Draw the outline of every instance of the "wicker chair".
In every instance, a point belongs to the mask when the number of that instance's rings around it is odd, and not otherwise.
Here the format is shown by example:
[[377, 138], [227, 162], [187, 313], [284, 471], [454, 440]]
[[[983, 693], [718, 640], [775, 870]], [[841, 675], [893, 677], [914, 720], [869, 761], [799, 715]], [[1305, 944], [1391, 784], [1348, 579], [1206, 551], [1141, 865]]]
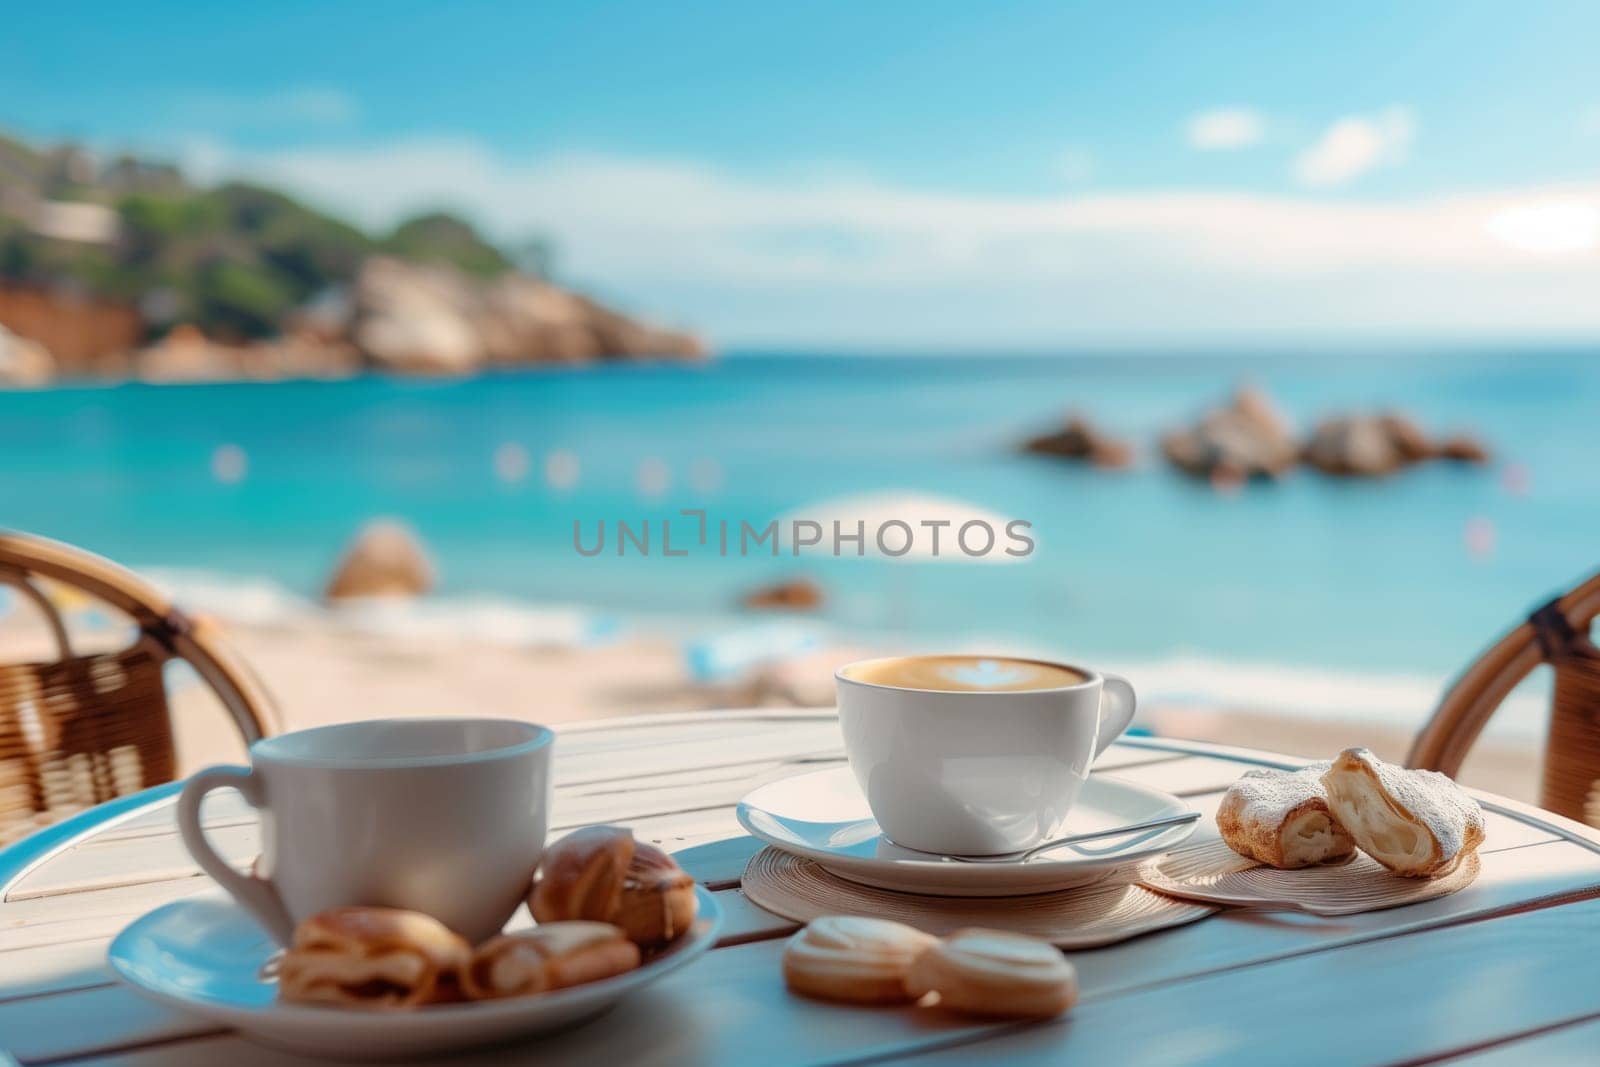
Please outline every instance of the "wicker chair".
[[[40, 612], [59, 652], [53, 662], [0, 664], [0, 846], [90, 806], [174, 779], [177, 768], [162, 665], [173, 659], [185, 660], [215, 693], [247, 743], [274, 732], [276, 722], [269, 697], [257, 679], [205, 620], [192, 620], [173, 608], [162, 595], [131, 573], [97, 556], [42, 538], [0, 531], [0, 584], [9, 585]], [[40, 580], [75, 589], [129, 616], [140, 631], [136, 641], [120, 651], [75, 655], [70, 634]]]
[[1539, 803], [1543, 808], [1600, 827], [1600, 653], [1588, 635], [1590, 624], [1600, 611], [1600, 573], [1573, 590], [1543, 606], [1480, 657], [1455, 682], [1413, 744], [1407, 764], [1455, 774], [1487, 722], [1512, 689], [1543, 662], [1554, 669], [1552, 711], [1545, 751]]

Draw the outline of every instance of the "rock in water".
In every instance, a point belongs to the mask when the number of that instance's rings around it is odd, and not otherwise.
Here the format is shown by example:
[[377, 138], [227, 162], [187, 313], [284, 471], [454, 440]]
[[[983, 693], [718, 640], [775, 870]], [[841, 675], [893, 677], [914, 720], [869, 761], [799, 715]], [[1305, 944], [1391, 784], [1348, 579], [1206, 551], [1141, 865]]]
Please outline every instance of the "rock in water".
[[1226, 485], [1257, 477], [1277, 478], [1293, 468], [1300, 455], [1286, 420], [1263, 392], [1247, 385], [1238, 389], [1229, 404], [1206, 413], [1197, 424], [1168, 434], [1162, 441], [1162, 451], [1168, 460], [1186, 474]]
[[363, 527], [347, 547], [325, 589], [325, 597], [330, 600], [380, 596], [388, 597], [420, 595], [429, 591], [435, 583], [435, 569], [419, 539], [409, 527], [395, 520], [374, 520]]
[[1488, 447], [1471, 435], [1459, 434], [1446, 439], [1437, 445], [1435, 453], [1439, 458], [1451, 461], [1479, 465], [1487, 464], [1492, 457]]
[[1406, 416], [1394, 412], [1378, 415], [1343, 415], [1331, 417], [1320, 422], [1303, 451], [1304, 462], [1324, 473], [1344, 477], [1381, 477], [1403, 468], [1432, 459], [1443, 459], [1480, 465], [1489, 461], [1488, 451], [1481, 443], [1465, 435], [1452, 437], [1436, 444], [1430, 441], [1418, 425]]
[[1102, 434], [1086, 417], [1075, 413], [1069, 416], [1063, 428], [1055, 432], [1031, 438], [1023, 444], [1023, 450], [1030, 453], [1080, 460], [1087, 460], [1097, 467], [1108, 469], [1121, 469], [1130, 466], [1134, 457], [1134, 451], [1128, 443]]
[[1434, 450], [1425, 433], [1415, 421], [1402, 413], [1388, 412], [1379, 416], [1378, 420], [1403, 460], [1407, 462], [1418, 462], [1432, 457]]
[[1334, 475], [1375, 477], [1384, 476], [1412, 462], [1381, 419], [1371, 416], [1340, 416], [1322, 420], [1304, 449], [1304, 459], [1307, 464], [1325, 473]]

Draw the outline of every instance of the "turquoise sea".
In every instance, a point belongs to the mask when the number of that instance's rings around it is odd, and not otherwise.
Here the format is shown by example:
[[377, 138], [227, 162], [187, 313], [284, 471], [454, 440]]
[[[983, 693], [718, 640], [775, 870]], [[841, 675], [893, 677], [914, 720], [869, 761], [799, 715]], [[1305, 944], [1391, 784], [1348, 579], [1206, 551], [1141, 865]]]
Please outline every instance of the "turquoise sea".
[[[345, 540], [368, 517], [393, 514], [413, 523], [437, 558], [445, 595], [486, 593], [652, 619], [726, 617], [749, 586], [809, 573], [831, 594], [824, 618], [844, 631], [891, 631], [913, 644], [986, 642], [1112, 662], [1201, 661], [1444, 678], [1540, 599], [1600, 566], [1600, 363], [1590, 351], [1486, 350], [1392, 354], [1299, 352], [1276, 357], [1137, 354], [962, 358], [734, 354], [705, 367], [632, 366], [503, 374], [474, 380], [83, 387], [0, 394], [0, 525], [44, 533], [134, 564], [264, 577], [313, 595]], [[1032, 523], [1038, 551], [1020, 565], [780, 557], [581, 557], [573, 548], [574, 522], [658, 521], [688, 507], [756, 525], [841, 495], [893, 491], [939, 494]], [[1240, 379], [1262, 385], [1301, 427], [1336, 409], [1399, 407], [1433, 430], [1472, 429], [1496, 449], [1489, 469], [1428, 465], [1380, 482], [1336, 482], [1308, 472], [1226, 497], [1167, 471], [1153, 450], [1157, 435], [1221, 398]], [[1050, 426], [1073, 407], [1146, 449], [1138, 469], [1111, 474], [1018, 454], [1018, 439]]]

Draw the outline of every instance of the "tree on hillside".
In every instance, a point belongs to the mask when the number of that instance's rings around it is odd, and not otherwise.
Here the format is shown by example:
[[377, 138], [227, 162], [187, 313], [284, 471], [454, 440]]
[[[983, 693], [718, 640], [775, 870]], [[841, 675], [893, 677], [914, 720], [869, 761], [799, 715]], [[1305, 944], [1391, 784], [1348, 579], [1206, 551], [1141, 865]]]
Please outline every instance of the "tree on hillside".
[[402, 221], [383, 243], [384, 250], [402, 258], [418, 261], [446, 263], [476, 277], [493, 277], [512, 269], [512, 264], [499, 250], [481, 237], [470, 224], [456, 216], [443, 212], [430, 212]]

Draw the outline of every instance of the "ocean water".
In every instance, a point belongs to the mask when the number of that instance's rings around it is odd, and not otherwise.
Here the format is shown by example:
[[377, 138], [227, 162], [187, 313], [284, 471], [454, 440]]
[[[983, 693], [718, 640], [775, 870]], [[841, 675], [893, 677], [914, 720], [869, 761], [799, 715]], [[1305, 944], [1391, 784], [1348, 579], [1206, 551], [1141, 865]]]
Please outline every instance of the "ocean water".
[[[349, 535], [370, 516], [397, 515], [417, 528], [437, 560], [445, 592], [577, 605], [628, 618], [709, 620], [730, 627], [740, 592], [767, 581], [808, 574], [830, 595], [822, 620], [839, 631], [890, 634], [909, 646], [1033, 648], [1093, 662], [1167, 664], [1173, 687], [1207, 675], [1172, 665], [1237, 664], [1299, 671], [1302, 678], [1364, 676], [1444, 680], [1532, 606], [1600, 566], [1600, 363], [1587, 350], [1295, 354], [1273, 357], [1130, 355], [978, 358], [733, 355], [706, 367], [608, 367], [506, 374], [471, 380], [88, 387], [0, 394], [0, 525], [48, 534], [139, 566], [178, 567], [266, 579], [313, 596]], [[846, 494], [933, 493], [1031, 523], [1038, 549], [1020, 564], [771, 556], [727, 560], [704, 550], [679, 558], [577, 554], [573, 524], [661, 522], [688, 507], [757, 526]], [[1156, 436], [1220, 399], [1241, 379], [1263, 386], [1302, 429], [1324, 412], [1390, 406], [1410, 412], [1430, 431], [1470, 429], [1494, 447], [1497, 462], [1487, 470], [1430, 464], [1379, 482], [1338, 482], [1308, 472], [1225, 496], [1169, 472], [1154, 450]], [[1016, 443], [1076, 407], [1144, 448], [1142, 464], [1127, 473], [1100, 472], [1018, 453]], [[245, 471], [233, 482], [213, 470], [220, 446], [242, 449]], [[675, 542], [695, 523], [677, 516]]]

